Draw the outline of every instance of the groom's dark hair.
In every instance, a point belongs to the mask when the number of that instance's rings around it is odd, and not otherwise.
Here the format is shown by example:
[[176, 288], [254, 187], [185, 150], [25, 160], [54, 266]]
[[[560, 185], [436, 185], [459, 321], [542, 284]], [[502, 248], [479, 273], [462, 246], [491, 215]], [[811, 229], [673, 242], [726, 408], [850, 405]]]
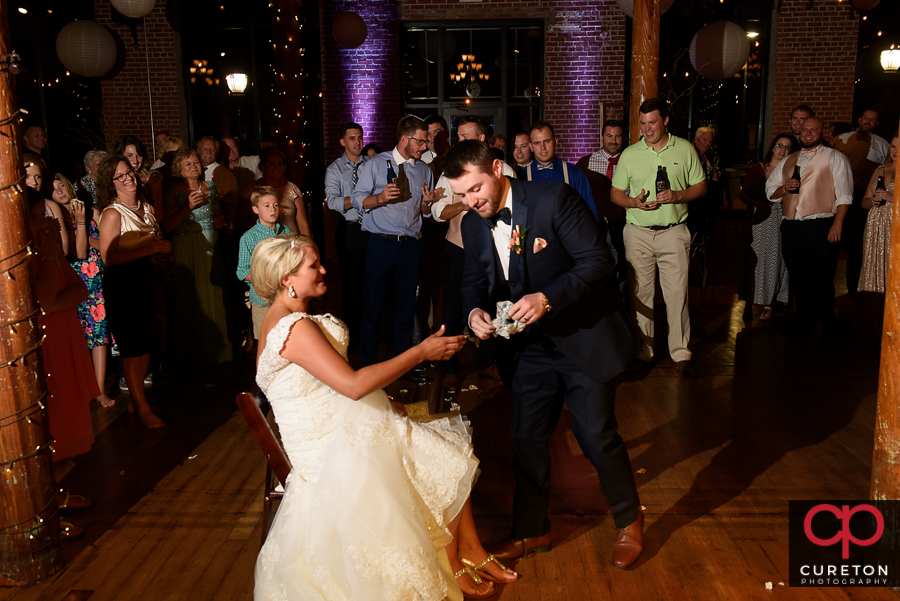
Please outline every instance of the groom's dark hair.
[[455, 179], [460, 177], [468, 170], [467, 166], [471, 165], [479, 167], [483, 173], [491, 173], [494, 160], [496, 160], [496, 155], [485, 142], [477, 140], [465, 140], [452, 147], [445, 160], [443, 174], [449, 179]]

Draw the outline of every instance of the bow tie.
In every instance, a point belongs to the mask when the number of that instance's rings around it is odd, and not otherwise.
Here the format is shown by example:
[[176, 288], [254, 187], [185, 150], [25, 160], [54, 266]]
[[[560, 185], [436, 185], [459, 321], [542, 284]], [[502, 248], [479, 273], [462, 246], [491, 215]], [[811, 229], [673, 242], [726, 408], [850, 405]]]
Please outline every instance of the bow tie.
[[801, 156], [813, 155], [816, 154], [817, 148], [816, 146], [815, 148], [809, 149], [805, 149], [801, 151]]
[[509, 209], [505, 207], [501, 209], [498, 213], [491, 217], [484, 218], [485, 223], [487, 224], [490, 229], [493, 229], [497, 224], [499, 220], [508, 225], [511, 225], [511, 214]]
[[856, 135], [856, 140], [859, 141], [869, 142], [872, 140], [871, 139], [870, 135], [864, 132], [858, 131]]
[[539, 171], [546, 170], [552, 170], [556, 167], [555, 166], [553, 162], [551, 162], [545, 165], [538, 162], [537, 166], [537, 170]]

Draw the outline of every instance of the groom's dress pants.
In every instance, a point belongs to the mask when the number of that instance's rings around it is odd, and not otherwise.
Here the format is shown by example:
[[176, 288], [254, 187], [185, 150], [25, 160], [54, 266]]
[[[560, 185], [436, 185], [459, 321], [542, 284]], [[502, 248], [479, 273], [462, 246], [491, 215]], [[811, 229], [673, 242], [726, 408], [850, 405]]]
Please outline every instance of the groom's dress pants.
[[551, 531], [548, 513], [550, 478], [550, 462], [548, 442], [558, 423], [564, 403], [572, 414], [572, 429], [583, 452], [596, 469], [617, 528], [626, 527], [636, 520], [640, 505], [629, 457], [623, 441], [618, 433], [614, 407], [616, 382], [597, 383], [577, 367], [545, 336], [536, 336], [519, 350], [512, 386], [513, 416], [511, 435], [515, 451], [513, 468], [516, 484], [514, 497], [512, 537], [516, 539], [538, 537]]

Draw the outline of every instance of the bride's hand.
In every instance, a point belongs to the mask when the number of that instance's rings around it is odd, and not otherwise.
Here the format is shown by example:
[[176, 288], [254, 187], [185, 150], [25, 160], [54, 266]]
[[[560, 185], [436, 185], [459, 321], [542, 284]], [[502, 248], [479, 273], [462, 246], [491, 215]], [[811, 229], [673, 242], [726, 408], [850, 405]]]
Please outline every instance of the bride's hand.
[[434, 334], [428, 337], [419, 345], [425, 353], [424, 361], [443, 361], [448, 359], [462, 348], [466, 341], [465, 336], [443, 336], [447, 326], [442, 325], [440, 329]]
[[390, 403], [394, 410], [402, 416], [407, 417], [408, 415], [404, 404], [397, 401], [391, 400]]

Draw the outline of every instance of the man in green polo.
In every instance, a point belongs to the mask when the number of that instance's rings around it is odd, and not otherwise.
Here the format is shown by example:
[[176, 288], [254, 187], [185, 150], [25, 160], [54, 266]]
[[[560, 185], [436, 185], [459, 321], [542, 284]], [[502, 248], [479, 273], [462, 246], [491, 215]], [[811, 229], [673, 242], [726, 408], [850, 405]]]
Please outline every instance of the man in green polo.
[[[643, 139], [623, 150], [612, 183], [611, 201], [627, 209], [624, 242], [631, 280], [632, 306], [645, 343], [637, 359], [651, 361], [653, 354], [654, 325], [653, 321], [655, 281], [657, 269], [667, 311], [669, 352], [682, 376], [696, 377], [688, 347], [690, 332], [688, 306], [688, 283], [690, 234], [687, 227], [688, 202], [706, 194], [706, 177], [699, 158], [691, 143], [668, 133], [666, 127], [669, 121], [666, 103], [658, 99], [648, 99], [640, 106], [639, 124]], [[666, 168], [667, 188], [657, 192], [657, 175], [660, 167]]]

